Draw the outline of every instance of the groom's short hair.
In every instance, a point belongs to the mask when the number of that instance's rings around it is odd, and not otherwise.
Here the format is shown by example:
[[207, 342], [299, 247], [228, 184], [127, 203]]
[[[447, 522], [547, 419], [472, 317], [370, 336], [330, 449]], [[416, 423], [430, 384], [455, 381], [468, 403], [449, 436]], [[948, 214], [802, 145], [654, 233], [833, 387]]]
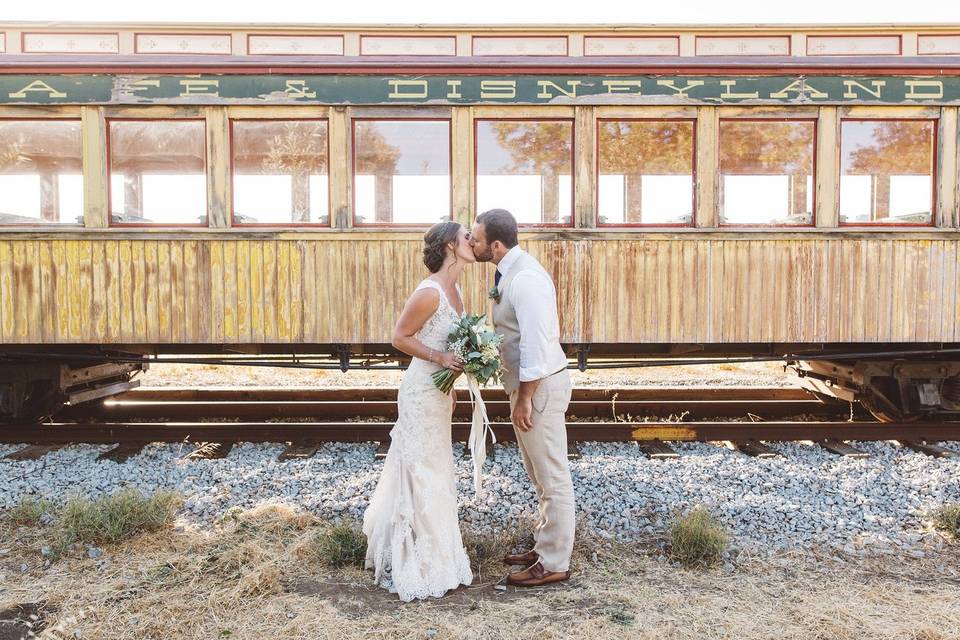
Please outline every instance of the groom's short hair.
[[477, 215], [476, 222], [484, 226], [487, 243], [491, 244], [495, 241], [500, 241], [508, 250], [518, 245], [518, 227], [515, 217], [506, 209], [492, 209]]

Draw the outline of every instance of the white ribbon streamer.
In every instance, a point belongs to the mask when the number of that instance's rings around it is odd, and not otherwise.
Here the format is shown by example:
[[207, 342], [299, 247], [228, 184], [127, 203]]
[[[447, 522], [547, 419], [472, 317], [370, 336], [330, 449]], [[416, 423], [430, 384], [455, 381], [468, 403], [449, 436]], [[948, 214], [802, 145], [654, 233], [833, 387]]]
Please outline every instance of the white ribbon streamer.
[[468, 373], [467, 377], [473, 411], [471, 428], [468, 442], [473, 460], [475, 493], [479, 493], [481, 486], [481, 470], [486, 457], [486, 434], [489, 429], [493, 445], [497, 442], [490, 424], [484, 402], [482, 398], [480, 386], [475, 378]]

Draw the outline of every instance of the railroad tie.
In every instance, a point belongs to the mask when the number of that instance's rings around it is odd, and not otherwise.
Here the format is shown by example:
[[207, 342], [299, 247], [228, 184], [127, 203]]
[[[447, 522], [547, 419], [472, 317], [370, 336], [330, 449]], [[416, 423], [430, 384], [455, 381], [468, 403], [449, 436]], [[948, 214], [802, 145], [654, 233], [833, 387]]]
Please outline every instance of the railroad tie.
[[955, 452], [937, 445], [928, 443], [924, 440], [901, 440], [897, 443], [902, 446], [935, 458], [946, 458], [956, 455]]
[[320, 449], [320, 443], [312, 442], [291, 442], [278, 457], [279, 462], [294, 459], [303, 459], [312, 457]]
[[11, 453], [5, 456], [5, 459], [16, 461], [33, 460], [39, 459], [49, 452], [55, 451], [63, 447], [63, 444], [56, 444], [54, 445], [30, 445], [24, 448]]
[[832, 453], [846, 457], [855, 458], [869, 458], [870, 454], [856, 448], [841, 440], [831, 439], [827, 439], [817, 442], [821, 447]]
[[772, 448], [760, 441], [751, 439], [743, 441], [733, 441], [731, 447], [753, 457], [762, 458], [769, 458], [781, 456], [780, 452]]
[[128, 459], [140, 453], [147, 443], [145, 442], [127, 442], [119, 444], [113, 448], [100, 454], [96, 460], [110, 460], [119, 463], [123, 463]]
[[639, 441], [637, 444], [639, 449], [650, 459], [670, 459], [679, 458], [680, 454], [673, 449], [669, 444], [661, 440], [650, 440], [648, 441]]

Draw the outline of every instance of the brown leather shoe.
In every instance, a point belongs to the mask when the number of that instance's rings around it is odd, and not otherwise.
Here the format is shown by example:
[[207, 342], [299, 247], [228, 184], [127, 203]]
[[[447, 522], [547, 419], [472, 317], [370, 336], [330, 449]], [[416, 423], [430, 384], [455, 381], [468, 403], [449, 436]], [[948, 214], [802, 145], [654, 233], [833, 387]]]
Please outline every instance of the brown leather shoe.
[[571, 572], [568, 570], [564, 572], [551, 572], [544, 569], [541, 563], [538, 561], [528, 568], [522, 571], [510, 574], [507, 579], [508, 584], [520, 587], [525, 587], [540, 586], [563, 581], [569, 579]]
[[530, 550], [523, 553], [517, 554], [508, 554], [504, 556], [503, 563], [507, 565], [528, 567], [539, 560], [539, 555], [534, 550]]

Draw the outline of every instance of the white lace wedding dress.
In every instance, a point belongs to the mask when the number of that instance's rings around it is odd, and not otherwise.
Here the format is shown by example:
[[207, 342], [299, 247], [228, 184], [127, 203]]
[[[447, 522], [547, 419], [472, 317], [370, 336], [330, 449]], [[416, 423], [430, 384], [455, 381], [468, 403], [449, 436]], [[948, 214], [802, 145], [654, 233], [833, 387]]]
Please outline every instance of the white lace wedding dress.
[[[366, 568], [375, 569], [375, 582], [407, 602], [417, 598], [438, 597], [462, 584], [471, 584], [473, 577], [459, 527], [456, 482], [451, 443], [452, 399], [435, 387], [431, 377], [439, 366], [414, 357], [401, 382], [398, 398], [399, 418], [390, 433], [391, 443], [379, 481], [363, 518], [363, 531], [367, 538]], [[445, 351], [447, 337], [452, 326], [459, 318], [439, 283], [427, 278], [417, 288], [433, 287], [441, 293], [439, 307], [416, 335], [420, 341], [437, 351]]]

